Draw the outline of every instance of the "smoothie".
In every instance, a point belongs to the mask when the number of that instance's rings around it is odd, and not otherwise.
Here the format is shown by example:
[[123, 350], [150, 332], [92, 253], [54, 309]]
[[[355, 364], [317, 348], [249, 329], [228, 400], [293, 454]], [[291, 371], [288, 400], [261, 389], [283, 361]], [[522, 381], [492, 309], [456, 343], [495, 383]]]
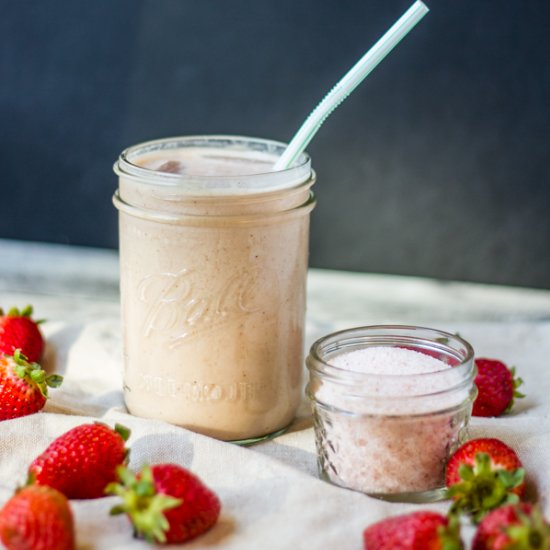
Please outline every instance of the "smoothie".
[[135, 415], [160, 419], [224, 440], [240, 440], [263, 437], [286, 427], [292, 420], [301, 399], [305, 293], [310, 210], [315, 206], [310, 191], [313, 180], [309, 160], [305, 155], [298, 167], [278, 173], [269, 171], [283, 146], [266, 140], [219, 138], [179, 138], [129, 148], [114, 167], [121, 179], [115, 202], [120, 211], [120, 247], [124, 366], [124, 394], [128, 409]]

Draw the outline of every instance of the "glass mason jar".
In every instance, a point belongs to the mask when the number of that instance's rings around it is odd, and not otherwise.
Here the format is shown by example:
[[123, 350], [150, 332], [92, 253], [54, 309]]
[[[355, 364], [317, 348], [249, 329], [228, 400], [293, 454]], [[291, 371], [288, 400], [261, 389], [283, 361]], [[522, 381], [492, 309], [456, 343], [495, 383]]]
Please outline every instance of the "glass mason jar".
[[[320, 476], [331, 483], [388, 500], [407, 502], [427, 502], [443, 498], [446, 462], [455, 449], [465, 440], [473, 402], [477, 392], [474, 382], [476, 373], [473, 348], [459, 336], [433, 329], [411, 326], [383, 325], [351, 329], [331, 334], [315, 342], [306, 361], [310, 377], [306, 392], [312, 404]], [[372, 363], [365, 367], [366, 354], [370, 353]], [[419, 361], [430, 366], [418, 368]], [[396, 350], [380, 348], [401, 348]]]
[[229, 136], [193, 136], [164, 139], [140, 144], [123, 151], [113, 169], [119, 176], [119, 187], [113, 199], [119, 213], [122, 325], [124, 365], [124, 396], [129, 412], [138, 416], [161, 419], [216, 438], [244, 443], [276, 433], [290, 424], [299, 406], [302, 383], [305, 298], [310, 213], [316, 203], [310, 189], [315, 179], [308, 156], [304, 153], [292, 168], [275, 172], [270, 169], [286, 145], [268, 140]]

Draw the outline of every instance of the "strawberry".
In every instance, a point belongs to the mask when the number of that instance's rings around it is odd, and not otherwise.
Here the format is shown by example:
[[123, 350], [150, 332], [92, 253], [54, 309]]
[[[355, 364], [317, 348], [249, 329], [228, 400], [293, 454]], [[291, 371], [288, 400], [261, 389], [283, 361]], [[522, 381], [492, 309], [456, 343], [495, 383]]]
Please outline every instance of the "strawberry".
[[454, 517], [448, 518], [438, 513], [430, 511], [418, 511], [409, 514], [398, 516], [383, 520], [368, 527], [363, 533], [364, 550], [458, 550], [464, 548], [460, 536], [460, 525], [458, 519]]
[[474, 401], [472, 414], [475, 416], [488, 417], [496, 417], [511, 410], [514, 402], [514, 398], [522, 398], [525, 396], [516, 389], [523, 383], [521, 378], [515, 378], [515, 368], [510, 369], [502, 362], [494, 359], [480, 358], [475, 360], [478, 372], [475, 379], [475, 383], [478, 389], [478, 394], [476, 400]]
[[28, 470], [28, 484], [45, 485], [55, 488], [70, 499], [90, 499], [105, 496], [105, 489], [108, 484], [117, 480], [116, 467], [126, 462], [128, 453], [124, 445], [130, 434], [128, 429], [117, 424], [114, 430], [105, 424], [97, 423], [79, 425], [54, 440], [31, 464]]
[[499, 550], [510, 549], [527, 550], [531, 549], [550, 550], [550, 524], [544, 518], [539, 508], [526, 503], [519, 504], [503, 506], [489, 513], [481, 522], [476, 532], [472, 545], [472, 550]]
[[524, 477], [525, 473], [520, 460], [514, 450], [498, 439], [488, 438], [481, 438], [468, 441], [456, 450], [448, 462], [446, 468], [446, 484], [448, 488], [448, 496], [455, 500], [450, 511], [469, 514], [476, 523], [489, 511], [505, 504], [518, 502], [524, 491]]
[[75, 546], [74, 524], [72, 512], [66, 497], [54, 489], [48, 487], [30, 486], [19, 490], [4, 506], [0, 512], [0, 537], [7, 550], [73, 550]]
[[187, 541], [204, 533], [215, 524], [220, 514], [221, 504], [216, 494], [204, 485], [202, 481], [189, 471], [182, 467], [174, 464], [159, 464], [151, 467], [146, 466], [135, 476], [125, 468], [118, 468], [118, 474], [122, 482], [108, 486], [107, 492], [121, 496], [123, 502], [111, 510], [112, 515], [126, 513], [133, 525], [137, 536], [153, 543], [178, 543]]
[[30, 362], [34, 362], [39, 361], [43, 353], [44, 347], [44, 339], [37, 325], [42, 321], [35, 321], [31, 318], [33, 310], [32, 306], [29, 305], [21, 311], [16, 308], [11, 308], [6, 315], [0, 308], [0, 353], [12, 355], [16, 349], [21, 349], [23, 354], [27, 357]]
[[35, 413], [44, 407], [48, 394], [47, 387], [60, 387], [63, 379], [60, 375], [47, 375], [37, 363], [29, 363], [18, 348], [13, 356], [5, 355], [0, 355], [0, 420], [11, 419]]

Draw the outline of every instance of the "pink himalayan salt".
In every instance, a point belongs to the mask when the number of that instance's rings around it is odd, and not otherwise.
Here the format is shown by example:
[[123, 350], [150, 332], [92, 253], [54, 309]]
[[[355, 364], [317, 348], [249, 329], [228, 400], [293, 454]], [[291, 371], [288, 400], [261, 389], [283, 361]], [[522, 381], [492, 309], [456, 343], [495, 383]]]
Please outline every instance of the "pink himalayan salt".
[[323, 385], [316, 393], [316, 400], [341, 410], [354, 413], [346, 415], [338, 411], [323, 411], [317, 422], [323, 425], [321, 461], [325, 476], [333, 483], [370, 494], [392, 494], [433, 490], [443, 486], [445, 465], [449, 455], [459, 442], [460, 431], [465, 426], [468, 414], [468, 407], [456, 407], [468, 400], [468, 388], [444, 394], [412, 399], [394, 396], [424, 395], [448, 389], [460, 380], [458, 373], [443, 361], [422, 353], [399, 347], [368, 347], [337, 355], [330, 360], [330, 364], [345, 370], [381, 376], [368, 377], [363, 388], [360, 383], [359, 392], [366, 391], [370, 397], [364, 397], [359, 401], [351, 399], [336, 386], [329, 383]]

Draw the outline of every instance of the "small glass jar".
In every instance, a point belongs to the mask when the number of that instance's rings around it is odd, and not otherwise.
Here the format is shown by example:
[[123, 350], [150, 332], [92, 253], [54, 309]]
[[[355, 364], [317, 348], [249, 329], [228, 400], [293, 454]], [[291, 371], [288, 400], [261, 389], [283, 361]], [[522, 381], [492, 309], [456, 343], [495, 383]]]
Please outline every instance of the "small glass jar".
[[[310, 376], [306, 392], [312, 404], [320, 476], [331, 483], [387, 500], [406, 502], [428, 502], [443, 499], [446, 462], [455, 449], [467, 438], [467, 428], [476, 394], [474, 352], [470, 344], [458, 336], [434, 329], [413, 326], [381, 325], [350, 329], [328, 335], [315, 342], [306, 361]], [[367, 370], [356, 363], [362, 361], [361, 353], [376, 354], [374, 370]], [[355, 353], [355, 360], [342, 365], [349, 352]], [[433, 362], [421, 372], [417, 369], [419, 362]], [[401, 348], [397, 350], [386, 350], [381, 348]], [[435, 364], [438, 370], [429, 370]]]

